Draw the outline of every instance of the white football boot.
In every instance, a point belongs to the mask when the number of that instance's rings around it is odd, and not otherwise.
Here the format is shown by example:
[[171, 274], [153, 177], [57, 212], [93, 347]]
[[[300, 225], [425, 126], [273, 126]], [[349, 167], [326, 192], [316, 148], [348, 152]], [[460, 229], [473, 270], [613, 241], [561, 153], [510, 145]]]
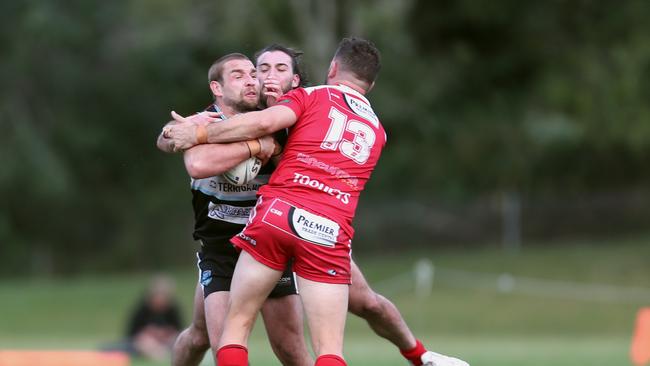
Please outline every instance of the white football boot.
[[469, 364], [462, 360], [437, 353], [431, 351], [427, 351], [421, 356], [421, 360], [424, 366], [469, 366]]

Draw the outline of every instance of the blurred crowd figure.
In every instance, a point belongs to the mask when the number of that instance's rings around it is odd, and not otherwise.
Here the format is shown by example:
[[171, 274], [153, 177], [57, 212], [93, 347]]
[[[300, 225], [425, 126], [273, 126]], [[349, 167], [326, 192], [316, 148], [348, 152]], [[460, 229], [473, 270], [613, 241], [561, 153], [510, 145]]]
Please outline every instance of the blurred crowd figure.
[[117, 350], [129, 353], [132, 357], [140, 357], [155, 360], [164, 360], [169, 359], [172, 346], [182, 327], [181, 312], [175, 298], [175, 288], [174, 283], [168, 276], [158, 275], [153, 278], [143, 295], [134, 306], [129, 314], [125, 337], [118, 345], [110, 346], [110, 350]]
[[132, 355], [159, 360], [168, 359], [173, 344], [175, 339], [182, 328], [182, 323], [179, 309], [174, 296], [174, 283], [170, 278], [163, 276], [153, 278], [150, 285], [142, 299], [135, 306], [130, 316], [126, 335], [130, 345], [129, 350]]

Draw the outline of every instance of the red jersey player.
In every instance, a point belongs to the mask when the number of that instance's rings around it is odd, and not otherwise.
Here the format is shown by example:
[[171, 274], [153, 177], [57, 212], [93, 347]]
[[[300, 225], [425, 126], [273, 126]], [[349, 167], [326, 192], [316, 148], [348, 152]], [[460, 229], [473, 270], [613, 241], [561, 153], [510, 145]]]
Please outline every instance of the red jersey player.
[[[294, 271], [302, 277], [318, 282], [350, 284], [350, 243], [353, 235], [352, 222], [359, 197], [378, 159], [387, 138], [384, 131], [365, 96], [350, 87], [342, 85], [297, 89], [280, 99], [279, 104], [290, 108], [298, 119], [291, 129], [283, 157], [267, 185], [260, 188], [256, 215], [246, 229], [237, 237], [232, 242], [250, 253], [259, 261], [274, 269], [295, 255]], [[257, 246], [254, 239], [266, 231], [269, 225], [282, 232], [274, 246]], [[297, 240], [286, 240], [290, 237]]]

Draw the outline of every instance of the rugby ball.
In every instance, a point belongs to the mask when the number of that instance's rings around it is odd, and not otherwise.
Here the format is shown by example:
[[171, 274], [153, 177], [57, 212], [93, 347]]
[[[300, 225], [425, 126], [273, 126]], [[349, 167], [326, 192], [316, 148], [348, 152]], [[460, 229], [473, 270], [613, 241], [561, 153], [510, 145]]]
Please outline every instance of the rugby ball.
[[262, 166], [262, 161], [256, 157], [252, 157], [243, 161], [229, 170], [223, 173], [222, 176], [226, 181], [234, 185], [243, 185], [248, 183], [254, 179], [258, 174]]

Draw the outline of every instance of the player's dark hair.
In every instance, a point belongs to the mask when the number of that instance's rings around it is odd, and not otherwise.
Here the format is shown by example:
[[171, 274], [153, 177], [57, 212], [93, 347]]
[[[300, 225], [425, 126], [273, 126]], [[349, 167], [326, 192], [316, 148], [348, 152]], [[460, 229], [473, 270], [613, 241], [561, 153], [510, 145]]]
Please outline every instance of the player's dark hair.
[[239, 53], [230, 53], [218, 59], [213, 63], [209, 69], [208, 74], [208, 78], [209, 82], [214, 81], [218, 81], [221, 85], [223, 82], [223, 69], [225, 63], [231, 60], [243, 59], [244, 60], [251, 60], [243, 54]]
[[374, 82], [380, 70], [381, 66], [380, 53], [373, 43], [367, 40], [360, 38], [350, 37], [352, 38], [345, 38], [340, 42], [335, 54], [334, 59], [338, 61], [339, 65], [346, 71], [352, 72], [357, 78], [370, 84]]
[[258, 60], [261, 55], [267, 52], [279, 51], [284, 53], [290, 57], [292, 61], [292, 70], [293, 74], [297, 74], [300, 79], [299, 86], [302, 87], [306, 86], [308, 84], [308, 80], [307, 76], [305, 72], [302, 68], [302, 58], [303, 52], [299, 50], [281, 45], [281, 44], [274, 43], [267, 46], [260, 50], [256, 52], [254, 56], [256, 65]]

